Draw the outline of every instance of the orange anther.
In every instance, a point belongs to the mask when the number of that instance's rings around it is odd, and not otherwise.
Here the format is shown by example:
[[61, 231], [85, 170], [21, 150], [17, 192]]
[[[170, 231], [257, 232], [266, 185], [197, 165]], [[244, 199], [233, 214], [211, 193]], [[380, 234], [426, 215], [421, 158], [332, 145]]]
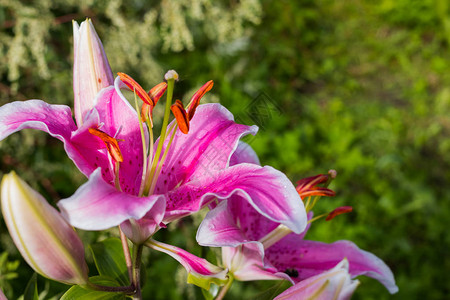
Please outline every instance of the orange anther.
[[343, 206], [335, 209], [331, 212], [330, 212], [326, 218], [326, 221], [328, 221], [332, 219], [341, 214], [347, 213], [352, 211], [354, 209], [350, 206]]
[[147, 122], [145, 121], [150, 120], [151, 123], [153, 123], [152, 117], [152, 113], [153, 107], [152, 107], [144, 102], [141, 109], [141, 115], [143, 122]]
[[205, 93], [212, 89], [212, 88], [214, 84], [212, 80], [210, 80], [201, 87], [192, 97], [190, 102], [191, 104], [190, 105], [188, 115], [189, 113], [189, 120], [192, 120], [193, 117], [202, 97], [203, 97]]
[[173, 113], [178, 124], [179, 129], [182, 133], [187, 134], [189, 130], [189, 121], [187, 113], [184, 108], [182, 103], [180, 100], [176, 100], [176, 102], [171, 106], [171, 110]]
[[317, 187], [317, 185], [327, 182], [330, 176], [326, 174], [320, 174], [318, 175], [302, 179], [298, 181], [296, 189], [302, 199], [311, 196], [335, 196], [335, 192], [331, 190], [324, 187]]
[[166, 90], [167, 88], [167, 84], [166, 82], [162, 82], [152, 88], [148, 93], [149, 96], [152, 100], [155, 106]]
[[104, 132], [98, 129], [94, 128], [89, 128], [89, 132], [93, 135], [97, 136], [98, 137], [103, 141], [106, 146], [109, 153], [115, 162], [123, 162], [123, 157], [120, 150], [118, 143], [118, 140], [110, 136]]
[[152, 106], [152, 108], [155, 104], [152, 99], [142, 87], [132, 78], [128, 75], [124, 73], [120, 72], [117, 73], [122, 81], [130, 90], [134, 91], [141, 100], [145, 103]]

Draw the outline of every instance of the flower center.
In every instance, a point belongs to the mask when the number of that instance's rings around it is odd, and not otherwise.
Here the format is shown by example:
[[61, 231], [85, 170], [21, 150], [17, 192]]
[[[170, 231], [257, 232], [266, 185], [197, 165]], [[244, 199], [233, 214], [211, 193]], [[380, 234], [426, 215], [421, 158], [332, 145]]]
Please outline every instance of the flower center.
[[[179, 78], [178, 74], [172, 69], [166, 73], [165, 78], [166, 82], [162, 82], [154, 87], [148, 93], [130, 76], [124, 73], [117, 73], [124, 85], [134, 92], [135, 97], [134, 101], [136, 110], [138, 112], [139, 125], [143, 148], [143, 164], [142, 177], [138, 196], [146, 196], [153, 194], [158, 178], [175, 135], [178, 127], [183, 134], [189, 133], [190, 122], [194, 116], [196, 110], [203, 95], [211, 89], [213, 85], [213, 81], [209, 81], [200, 88], [192, 97], [186, 109], [180, 100], [176, 100], [172, 106], [172, 100], [175, 81]], [[115, 177], [116, 187], [119, 191], [120, 189], [118, 168], [123, 159], [117, 139], [111, 137], [97, 128], [90, 128], [88, 132], [99, 137], [104, 142], [112, 159], [115, 163]], [[160, 137], [156, 149], [153, 132], [153, 109], [166, 91], [166, 102]], [[176, 121], [169, 126], [170, 113], [171, 111]], [[149, 134], [149, 138], [147, 141], [145, 127], [146, 125]], [[138, 98], [142, 100], [141, 107]]]

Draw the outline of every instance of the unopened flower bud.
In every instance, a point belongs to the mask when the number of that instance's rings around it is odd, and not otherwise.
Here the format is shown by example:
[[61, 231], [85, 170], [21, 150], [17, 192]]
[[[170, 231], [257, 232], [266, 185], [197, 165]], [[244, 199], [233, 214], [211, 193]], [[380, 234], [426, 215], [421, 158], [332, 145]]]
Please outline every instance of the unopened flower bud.
[[78, 26], [77, 22], [73, 21], [74, 49], [74, 68], [73, 77], [74, 99], [74, 108], [75, 118], [78, 126], [82, 125], [85, 114], [94, 107], [96, 96], [100, 90], [114, 84], [114, 78], [101, 41], [96, 32], [91, 20], [87, 19]]
[[13, 172], [4, 176], [1, 185], [1, 204], [3, 216], [11, 236], [19, 251], [30, 266], [38, 273], [45, 277], [68, 284], [86, 284], [88, 276], [88, 269], [84, 257], [84, 248], [80, 239], [72, 227], [66, 222], [58, 211], [54, 208], [38, 193], [37, 193]]

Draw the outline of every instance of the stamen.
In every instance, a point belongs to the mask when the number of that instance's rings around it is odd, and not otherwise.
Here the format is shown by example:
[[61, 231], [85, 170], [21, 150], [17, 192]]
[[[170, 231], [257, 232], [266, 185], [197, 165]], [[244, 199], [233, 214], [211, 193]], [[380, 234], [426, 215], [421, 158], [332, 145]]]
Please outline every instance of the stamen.
[[115, 176], [114, 180], [115, 186], [117, 190], [122, 191], [120, 185], [119, 175], [120, 173], [119, 174], [120, 167], [120, 163], [121, 162], [117, 161], [115, 163]]
[[155, 104], [151, 98], [139, 84], [132, 78], [128, 75], [124, 73], [120, 72], [116, 73], [118, 74], [121, 80], [130, 90], [135, 91], [135, 92], [142, 101], [153, 107], [154, 107]]
[[167, 84], [166, 82], [162, 82], [152, 88], [148, 93], [149, 97], [153, 100], [154, 105], [156, 105], [159, 100], [165, 92], [167, 89]]
[[161, 171], [163, 165], [165, 161], [169, 150], [174, 138], [176, 130], [176, 123], [175, 123], [170, 127], [168, 132], [171, 134], [170, 139], [164, 151], [160, 161], [157, 166], [156, 170], [152, 178], [152, 182], [150, 187], [149, 194], [152, 194], [156, 185], [157, 179]]
[[[147, 151], [145, 141], [145, 137], [142, 119], [140, 114], [138, 114], [139, 127], [140, 129], [142, 143], [143, 151], [143, 170], [141, 179], [141, 183], [139, 191], [139, 196], [142, 196], [143, 188], [145, 184], [147, 173], [146, 175], [147, 167]], [[134, 93], [135, 97], [135, 103], [136, 111], [139, 111], [139, 109], [136, 92]], [[144, 104], [145, 106], [145, 101]]]
[[149, 124], [149, 127], [153, 127], [153, 119], [152, 115], [153, 109], [154, 107], [165, 92], [167, 88], [167, 83], [163, 82], [162, 82], [151, 89], [148, 93], [149, 97], [153, 100], [154, 106], [148, 105], [148, 104], [144, 102], [143, 106], [141, 111], [142, 119]]
[[89, 128], [89, 132], [94, 135], [100, 138], [104, 143], [105, 144], [109, 154], [111, 155], [112, 159], [116, 162], [123, 162], [123, 157], [120, 150], [118, 143], [119, 140], [110, 136], [104, 132], [98, 129], [94, 128]]
[[326, 221], [332, 220], [332, 219], [341, 214], [348, 213], [352, 211], [354, 209], [350, 206], [342, 206], [337, 208], [331, 212], [330, 212], [326, 218]]
[[173, 113], [176, 120], [179, 128], [182, 133], [187, 134], [189, 130], [189, 121], [187, 113], [184, 108], [182, 103], [180, 100], [176, 100], [175, 105], [174, 103], [171, 107], [172, 114]]
[[[305, 202], [305, 208], [308, 213], [315, 205], [321, 196], [327, 196], [331, 197], [335, 196], [335, 192], [327, 188], [329, 184], [336, 176], [336, 171], [330, 170], [328, 174], [321, 174], [314, 176], [305, 178], [298, 181], [296, 189], [301, 197]], [[318, 185], [323, 183], [324, 187], [318, 187]], [[314, 199], [310, 198], [314, 196]]]
[[326, 216], [326, 221], [332, 220], [332, 219], [341, 214], [347, 213], [352, 211], [354, 209], [350, 206], [342, 206], [344, 207], [339, 207], [335, 209], [331, 212], [327, 214], [322, 214], [313, 218], [308, 221], [308, 224], [313, 222], [317, 220]]
[[192, 119], [199, 104], [201, 99], [205, 94], [207, 92], [212, 89], [212, 88], [214, 84], [212, 80], [210, 80], [201, 87], [192, 97], [189, 104], [189, 111], [188, 109], [189, 120], [193, 120]]
[[141, 109], [141, 117], [143, 121], [148, 123], [149, 127], [153, 128], [152, 112], [153, 108], [151, 106], [144, 102]]
[[279, 225], [279, 226], [270, 232], [265, 236], [259, 240], [263, 245], [265, 250], [271, 246], [289, 234], [293, 231], [286, 226], [282, 224]]

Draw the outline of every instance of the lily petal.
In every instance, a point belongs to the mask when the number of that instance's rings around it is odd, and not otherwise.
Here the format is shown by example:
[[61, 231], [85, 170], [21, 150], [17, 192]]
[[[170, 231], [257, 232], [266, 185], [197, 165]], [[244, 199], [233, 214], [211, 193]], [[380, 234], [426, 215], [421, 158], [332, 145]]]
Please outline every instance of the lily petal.
[[11, 134], [20, 130], [30, 128], [44, 131], [64, 142], [69, 141], [71, 132], [76, 130], [76, 126], [72, 119], [70, 107], [62, 105], [51, 105], [39, 100], [29, 100], [27, 101], [18, 101], [10, 103], [0, 107], [0, 141]]
[[168, 194], [169, 198], [167, 204], [166, 219], [170, 219], [182, 216], [198, 210], [202, 207], [210, 202], [215, 198], [222, 199], [226, 199], [235, 194], [241, 197], [255, 208], [260, 214], [269, 219], [285, 225], [295, 232], [301, 232], [306, 228], [307, 222], [306, 213], [302, 202], [295, 189], [286, 176], [282, 173], [269, 166], [262, 167], [252, 164], [240, 164], [225, 169], [212, 177], [205, 177], [200, 180], [192, 181], [181, 186]]
[[239, 140], [238, 146], [233, 154], [230, 159], [230, 166], [235, 165], [241, 163], [251, 163], [259, 165], [261, 165], [258, 157], [256, 153], [251, 146], [244, 142], [240, 141]]
[[185, 183], [191, 180], [210, 177], [227, 167], [231, 156], [237, 147], [239, 139], [246, 134], [256, 134], [257, 127], [238, 124], [233, 121], [233, 115], [224, 107], [219, 104], [205, 104], [198, 107], [195, 116], [190, 122], [190, 127], [188, 135], [177, 131], [169, 150], [155, 189], [156, 193], [164, 193], [173, 189], [180, 184]]
[[145, 215], [145, 216], [138, 220], [128, 220], [124, 222], [120, 225], [122, 230], [129, 239], [135, 244], [139, 245], [143, 243], [156, 232], [159, 228], [164, 216], [165, 210], [165, 201], [157, 201], [149, 211]]
[[359, 284], [359, 280], [351, 280], [349, 273], [348, 274], [349, 264], [345, 259], [337, 265], [334, 268], [302, 281], [291, 287], [275, 298], [275, 300], [302, 299], [307, 299], [326, 300], [330, 299], [341, 300], [349, 300]]
[[244, 233], [237, 225], [233, 217], [228, 208], [228, 200], [224, 200], [217, 205], [216, 208], [208, 212], [198, 229], [196, 237], [197, 242], [202, 246], [219, 247], [226, 245], [231, 247], [235, 247], [249, 241]]
[[210, 263], [206, 260], [198, 257], [180, 248], [151, 239], [145, 243], [145, 245], [155, 250], [166, 253], [178, 261], [187, 271], [189, 273], [197, 277], [211, 277], [216, 278], [220, 280], [226, 281], [227, 277], [227, 271], [217, 266]]
[[88, 176], [93, 170], [93, 163], [90, 157], [91, 152], [86, 153], [77, 145], [71, 141], [71, 136], [77, 129], [72, 117], [71, 112], [69, 107], [61, 105], [51, 105], [39, 100], [30, 100], [22, 102], [20, 101], [10, 103], [0, 107], [0, 141], [13, 133], [25, 129], [35, 129], [43, 131], [60, 140], [64, 143], [64, 148], [68, 155], [74, 162], [81, 172]]
[[349, 241], [339, 241], [329, 244], [313, 241], [302, 240], [292, 234], [287, 236], [279, 242], [266, 250], [266, 259], [272, 262], [275, 267], [281, 271], [288, 269], [296, 269], [298, 272], [298, 277], [294, 280], [302, 280], [318, 274], [333, 267], [344, 258], [348, 259], [350, 266], [350, 274], [353, 276], [363, 275], [371, 277], [379, 281], [387, 288], [390, 293], [396, 293], [398, 290], [392, 273], [388, 266], [380, 259], [373, 254], [360, 249], [353, 243]]
[[259, 246], [263, 246], [261, 244], [256, 242], [257, 243], [249, 243], [236, 247], [222, 247], [222, 262], [229, 270], [229, 272], [233, 274], [233, 277], [240, 281], [269, 280], [279, 280], [283, 279], [291, 281], [293, 283], [289, 276], [264, 262], [264, 250]]
[[[153, 195], [146, 197], [139, 197], [127, 194], [119, 191], [109, 184], [104, 181], [101, 175], [100, 169], [97, 169], [90, 177], [87, 183], [83, 184], [70, 198], [64, 199], [58, 202], [58, 206], [66, 219], [72, 226], [86, 230], [102, 230], [116, 226], [129, 219], [140, 219], [146, 215], [155, 204], [159, 207], [164, 207], [164, 205], [156, 204], [161, 201], [165, 202], [165, 195]], [[156, 211], [155, 214], [161, 213]]]

